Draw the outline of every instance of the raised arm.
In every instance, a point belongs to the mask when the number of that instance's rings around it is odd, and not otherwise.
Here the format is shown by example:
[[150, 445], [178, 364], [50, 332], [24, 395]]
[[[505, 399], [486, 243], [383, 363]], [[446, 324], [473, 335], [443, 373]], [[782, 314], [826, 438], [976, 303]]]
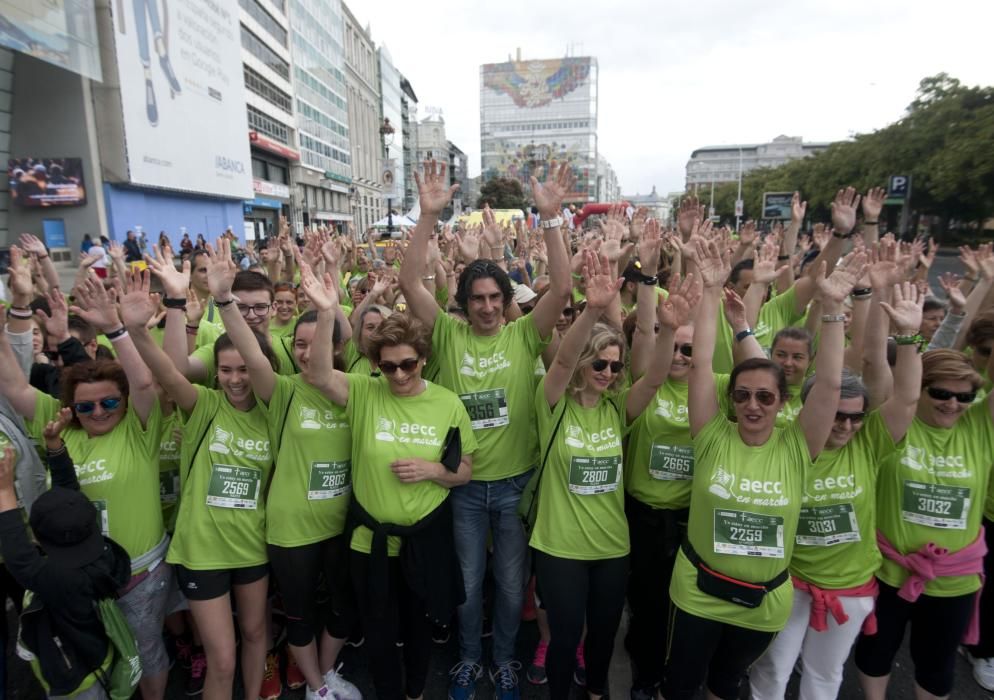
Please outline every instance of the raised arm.
[[753, 279], [743, 299], [746, 315], [746, 320], [751, 328], [757, 324], [760, 311], [766, 300], [770, 284], [774, 282], [790, 265], [777, 266], [779, 246], [772, 241], [767, 241], [758, 250], [754, 259]]
[[724, 287], [722, 300], [724, 316], [732, 331], [733, 337], [733, 366], [747, 359], [768, 357], [752, 332], [751, 326], [747, 323], [745, 306], [742, 300], [732, 288]]
[[[563, 310], [569, 302], [572, 288], [572, 281], [569, 258], [566, 248], [561, 226], [547, 228], [543, 227], [543, 235], [548, 263], [549, 287], [532, 312], [535, 325], [542, 338], [549, 338]], [[572, 190], [576, 180], [569, 165], [565, 163], [557, 165], [554, 160], [549, 167], [546, 182], [541, 185], [533, 175], [531, 181], [532, 192], [543, 222], [551, 221], [560, 217], [564, 197]]]
[[[657, 343], [655, 328], [658, 294], [655, 284], [638, 284], [636, 303], [636, 325], [632, 340], [630, 369], [633, 378], [643, 377]], [[646, 222], [638, 247], [638, 255], [643, 271], [650, 271], [654, 276], [658, 265], [662, 241], [658, 221], [651, 219]], [[679, 277], [678, 273], [671, 280], [671, 286]]]
[[831, 213], [833, 230], [828, 242], [821, 250], [818, 256], [808, 268], [809, 272], [796, 282], [795, 287], [796, 302], [795, 311], [799, 314], [803, 313], [818, 287], [814, 277], [822, 263], [826, 263], [826, 274], [830, 274], [842, 253], [856, 223], [856, 210], [860, 201], [860, 197], [852, 186], [838, 191], [831, 205]]
[[623, 280], [615, 277], [610, 273], [611, 265], [604, 256], [599, 258], [593, 253], [587, 250], [583, 273], [586, 283], [586, 293], [587, 303], [585, 309], [572, 325], [560, 342], [554, 361], [548, 369], [544, 384], [545, 397], [550, 407], [555, 406], [562, 397], [576, 368], [578, 360], [595, 324], [602, 316], [620, 290]]
[[723, 259], [715, 242], [699, 239], [694, 242], [694, 259], [703, 284], [703, 294], [697, 310], [694, 333], [694, 356], [688, 378], [688, 405], [691, 436], [695, 437], [720, 410], [716, 395], [713, 368], [714, 347], [716, 342], [719, 305], [723, 287], [730, 271], [728, 263]]
[[[99, 278], [93, 275], [76, 289], [75, 298], [77, 305], [70, 307], [70, 311], [93, 325], [96, 330], [109, 338], [114, 346], [115, 353], [127, 377], [129, 392], [129, 403], [135, 410], [143, 427], [158, 397], [154, 381], [151, 373], [139, 354], [130, 335], [122, 322], [115, 300], [108, 294]], [[132, 276], [126, 292], [141, 286], [140, 278]], [[119, 295], [123, 288], [119, 285], [117, 290]], [[125, 297], [121, 303], [128, 304]], [[147, 273], [145, 285], [147, 291]]]
[[800, 193], [796, 192], [792, 195], [791, 208], [791, 221], [786, 229], [780, 246], [778, 260], [787, 263], [784, 270], [778, 277], [776, 281], [776, 286], [779, 293], [785, 293], [794, 284], [794, 268], [790, 262], [796, 248], [799, 233], [806, 212], [807, 202], [801, 200]]
[[[157, 246], [153, 246], [154, 257], [146, 255], [145, 259], [149, 269], [160, 281], [164, 288], [167, 307], [162, 349], [181, 374], [193, 382], [204, 382], [207, 378], [207, 369], [203, 362], [188, 355], [187, 324], [186, 309], [179, 303], [187, 301], [190, 282], [190, 260], [183, 261], [181, 270], [177, 270], [171, 258], [163, 254]], [[168, 305], [175, 299], [175, 306]], [[152, 372], [157, 374], [153, 367]]]
[[921, 391], [922, 366], [918, 335], [922, 320], [922, 312], [925, 296], [913, 283], [906, 282], [894, 286], [893, 304], [881, 303], [896, 331], [898, 342], [894, 379], [893, 394], [879, 409], [888, 431], [895, 442], [902, 440], [915, 416]]
[[423, 279], [430, 235], [438, 221], [441, 212], [451, 199], [459, 185], [447, 186], [446, 167], [445, 163], [438, 164], [434, 160], [424, 163], [424, 173], [423, 177], [415, 170], [414, 177], [418, 188], [421, 213], [405, 254], [403, 263], [400, 269], [400, 286], [408, 305], [415, 316], [432, 328], [440, 309], [433, 295], [424, 286]]
[[60, 281], [58, 273], [53, 264], [48, 251], [43, 242], [34, 235], [27, 233], [22, 233], [19, 237], [19, 241], [22, 249], [33, 256], [38, 262], [42, 276], [48, 284], [49, 290], [57, 290], [60, 285]]
[[329, 283], [330, 277], [323, 282], [316, 278], [308, 264], [300, 263], [301, 287], [318, 313], [314, 339], [311, 346], [309, 363], [302, 375], [307, 382], [322, 392], [332, 401], [342, 407], [348, 403], [349, 391], [348, 377], [334, 368], [333, 347], [331, 341], [334, 322], [338, 308], [337, 285]]
[[[0, 336], [0, 394], [8, 400], [15, 411], [29, 421], [33, 419], [36, 405], [36, 394], [37, 390], [31, 387], [26, 376], [22, 371], [12, 350], [5, 331]], [[0, 307], [0, 324], [7, 325], [7, 310]]]
[[871, 246], [879, 240], [879, 219], [886, 197], [886, 191], [880, 187], [869, 188], [862, 200], [863, 221], [861, 223], [861, 234], [866, 245]]
[[827, 263], [822, 263], [815, 279], [822, 307], [821, 337], [817, 356], [815, 381], [797, 419], [803, 430], [811, 459], [815, 459], [823, 449], [832, 429], [840, 395], [844, 348], [844, 327], [843, 302], [865, 271], [865, 254], [851, 254], [826, 278]]

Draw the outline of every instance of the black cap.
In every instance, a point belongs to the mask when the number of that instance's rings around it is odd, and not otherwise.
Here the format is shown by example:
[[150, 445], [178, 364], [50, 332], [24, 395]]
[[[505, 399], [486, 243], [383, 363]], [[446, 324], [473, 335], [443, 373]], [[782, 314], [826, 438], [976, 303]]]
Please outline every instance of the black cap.
[[86, 496], [79, 491], [56, 486], [41, 495], [34, 503], [30, 513], [29, 524], [36, 538], [48, 557], [55, 562], [68, 567], [80, 567], [91, 563], [100, 557], [103, 552], [105, 544], [98, 522], [98, 511]]

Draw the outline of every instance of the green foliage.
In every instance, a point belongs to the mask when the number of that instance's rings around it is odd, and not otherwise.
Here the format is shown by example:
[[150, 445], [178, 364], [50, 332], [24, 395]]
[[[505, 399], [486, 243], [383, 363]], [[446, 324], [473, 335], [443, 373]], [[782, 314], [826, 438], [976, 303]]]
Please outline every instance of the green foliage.
[[518, 179], [501, 177], [496, 177], [483, 183], [480, 188], [480, 194], [476, 203], [476, 208], [481, 210], [487, 202], [492, 209], [523, 209], [527, 207], [528, 203], [521, 183]]

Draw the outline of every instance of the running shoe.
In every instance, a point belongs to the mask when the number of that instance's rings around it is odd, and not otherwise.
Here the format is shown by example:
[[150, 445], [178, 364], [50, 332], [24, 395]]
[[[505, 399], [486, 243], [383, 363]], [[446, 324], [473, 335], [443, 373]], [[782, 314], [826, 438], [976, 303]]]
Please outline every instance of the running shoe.
[[586, 672], [584, 654], [584, 645], [582, 641], [576, 651], [576, 665], [573, 676], [574, 683], [580, 687], [586, 687]]
[[537, 646], [531, 663], [526, 672], [526, 677], [529, 682], [534, 685], [543, 685], [547, 683], [547, 677], [545, 665], [548, 646], [548, 642], [540, 640]]
[[330, 670], [325, 674], [324, 679], [325, 684], [330, 691], [331, 695], [334, 700], [362, 700], [362, 694], [356, 686], [342, 677], [341, 672], [342, 665], [340, 662], [337, 667]]
[[476, 682], [482, 675], [482, 667], [476, 663], [461, 661], [450, 670], [449, 674], [452, 678], [449, 688], [448, 695], [449, 700], [471, 700], [475, 699]]
[[520, 693], [517, 673], [521, 668], [521, 664], [515, 660], [511, 662], [498, 666], [490, 672], [490, 677], [495, 689], [494, 700], [520, 700]]
[[282, 693], [282, 686], [280, 676], [279, 658], [275, 650], [267, 652], [264, 675], [259, 696], [260, 700], [277, 700]]
[[994, 692], [994, 658], [980, 658], [974, 657], [968, 652], [964, 655], [971, 663], [973, 667], [973, 677], [977, 684], [988, 691]]
[[308, 687], [305, 692], [305, 700], [335, 700], [333, 695], [326, 685], [325, 685], [315, 691], [312, 690]]
[[296, 662], [293, 652], [287, 649], [286, 676], [286, 684], [292, 690], [298, 689], [306, 685], [306, 679]]
[[190, 659], [191, 663], [190, 667], [190, 671], [185, 684], [185, 695], [189, 697], [200, 695], [202, 693], [205, 679], [207, 665], [206, 656], [202, 648], [196, 648], [192, 651]]

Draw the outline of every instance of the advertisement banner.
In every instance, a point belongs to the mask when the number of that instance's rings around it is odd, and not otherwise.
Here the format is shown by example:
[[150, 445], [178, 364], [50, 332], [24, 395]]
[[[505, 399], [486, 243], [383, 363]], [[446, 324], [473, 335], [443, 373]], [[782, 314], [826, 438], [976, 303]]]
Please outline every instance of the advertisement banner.
[[790, 220], [792, 216], [792, 192], [785, 192], [781, 193], [764, 193], [763, 198], [763, 219], [782, 220]]
[[31, 56], [97, 81], [102, 80], [98, 41], [93, 0], [0, 0], [0, 45]]
[[119, 75], [130, 181], [135, 184], [240, 199], [252, 199], [253, 192], [240, 41], [238, 7], [236, 0], [135, 0], [113, 4], [116, 54]]
[[80, 158], [17, 158], [8, 160], [8, 178], [10, 197], [15, 204], [24, 207], [50, 207], [81, 206], [86, 203], [86, 193], [83, 175], [82, 162]]

